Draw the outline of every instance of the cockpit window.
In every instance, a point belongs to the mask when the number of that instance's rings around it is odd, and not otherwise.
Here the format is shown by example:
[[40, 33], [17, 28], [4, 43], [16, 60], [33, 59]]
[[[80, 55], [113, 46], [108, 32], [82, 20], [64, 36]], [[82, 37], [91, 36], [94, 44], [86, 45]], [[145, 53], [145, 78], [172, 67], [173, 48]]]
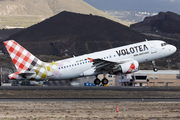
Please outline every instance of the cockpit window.
[[162, 43], [161, 46], [166, 46], [168, 44], [166, 43]]

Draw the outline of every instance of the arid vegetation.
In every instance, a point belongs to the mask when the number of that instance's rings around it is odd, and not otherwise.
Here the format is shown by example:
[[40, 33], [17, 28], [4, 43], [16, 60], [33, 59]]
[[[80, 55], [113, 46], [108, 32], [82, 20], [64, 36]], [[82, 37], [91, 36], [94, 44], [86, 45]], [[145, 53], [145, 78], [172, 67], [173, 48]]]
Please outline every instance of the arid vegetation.
[[[180, 103], [178, 102], [81, 102], [77, 101], [79, 102], [0, 102], [0, 119], [7, 120], [11, 119], [12, 120], [26, 120], [24, 119], [33, 120], [86, 120], [103, 120], [101, 119], [110, 120], [120, 120], [118, 119], [125, 120], [159, 120], [169, 120], [167, 119], [176, 120], [180, 118], [179, 112], [180, 114]], [[117, 111], [116, 107], [118, 107], [118, 113], [115, 111]]]

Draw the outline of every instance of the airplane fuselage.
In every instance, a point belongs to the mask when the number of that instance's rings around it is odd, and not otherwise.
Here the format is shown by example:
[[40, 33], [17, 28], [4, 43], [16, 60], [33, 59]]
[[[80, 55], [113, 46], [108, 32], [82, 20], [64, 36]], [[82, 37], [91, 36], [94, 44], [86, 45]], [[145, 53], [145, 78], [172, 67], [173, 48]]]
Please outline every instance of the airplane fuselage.
[[[152, 41], [148, 41], [132, 44], [124, 46], [111, 49], [84, 55], [55, 62], [59, 64], [55, 70], [55, 71], [51, 77], [53, 79], [59, 79], [57, 80], [66, 79], [70, 79], [77, 78], [82, 76], [84, 76], [80, 74], [92, 68], [93, 64], [94, 63], [90, 60], [87, 60], [88, 58], [99, 59], [97, 58], [102, 59], [108, 61], [119, 62], [123, 60], [130, 59], [136, 60], [140, 63], [151, 61], [153, 60], [162, 58], [168, 56], [172, 54], [176, 51], [176, 48], [173, 46], [168, 44], [163, 46], [162, 44], [166, 43], [163, 41], [156, 40]], [[99, 74], [103, 74], [101, 73], [96, 73]], [[94, 73], [91, 75], [95, 75]]]

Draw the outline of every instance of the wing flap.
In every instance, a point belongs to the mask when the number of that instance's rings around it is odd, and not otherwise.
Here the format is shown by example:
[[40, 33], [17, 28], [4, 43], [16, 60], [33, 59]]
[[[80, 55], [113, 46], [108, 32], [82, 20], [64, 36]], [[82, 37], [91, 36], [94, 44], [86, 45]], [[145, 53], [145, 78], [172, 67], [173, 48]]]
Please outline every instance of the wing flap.
[[93, 64], [92, 68], [93, 66], [96, 70], [96, 72], [99, 71], [103, 70], [112, 71], [118, 68], [116, 67], [119, 67], [119, 64], [121, 64], [134, 60], [130, 58], [131, 59], [125, 59], [121, 60], [118, 62], [111, 61], [100, 59], [95, 59], [93, 60]]

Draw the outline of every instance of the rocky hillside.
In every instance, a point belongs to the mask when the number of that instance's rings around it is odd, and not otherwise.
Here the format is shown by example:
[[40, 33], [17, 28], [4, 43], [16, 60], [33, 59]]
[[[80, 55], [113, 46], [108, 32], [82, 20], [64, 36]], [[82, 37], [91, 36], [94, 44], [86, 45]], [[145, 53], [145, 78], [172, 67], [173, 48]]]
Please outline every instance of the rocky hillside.
[[13, 39], [17, 41], [34, 54], [38, 54], [55, 55], [63, 56], [66, 49], [67, 49], [70, 56], [75, 55], [79, 55], [89, 53], [123, 45], [146, 40], [144, 39], [147, 37], [135, 31], [130, 29], [130, 28], [118, 23], [102, 17], [91, 15], [80, 14], [69, 12], [62, 12], [38, 24], [34, 25], [15, 34], [9, 37], [8, 39]]
[[180, 19], [180, 15], [179, 15], [175, 13], [171, 12], [167, 11], [169, 12], [161, 12], [157, 15], [148, 17], [145, 18], [144, 21], [134, 24], [130, 26], [131, 28], [146, 35], [152, 37], [150, 38], [162, 39], [172, 44], [176, 45], [177, 49], [178, 47], [178, 52], [180, 52]]
[[125, 24], [128, 24], [128, 22], [121, 21], [112, 17], [97, 9], [88, 4], [82, 0], [0, 0], [0, 25], [7, 28], [10, 26], [19, 27], [28, 27], [45, 19], [55, 15], [63, 11], [68, 11], [77, 13], [88, 14], [96, 15], [105, 17], [112, 20]]
[[144, 21], [131, 25], [130, 27], [136, 30], [138, 30], [142, 32], [155, 32], [170, 33], [174, 33], [172, 34], [176, 33], [180, 34], [180, 15], [177, 14], [172, 12], [160, 12], [159, 14], [154, 16], [148, 17], [145, 18]]

